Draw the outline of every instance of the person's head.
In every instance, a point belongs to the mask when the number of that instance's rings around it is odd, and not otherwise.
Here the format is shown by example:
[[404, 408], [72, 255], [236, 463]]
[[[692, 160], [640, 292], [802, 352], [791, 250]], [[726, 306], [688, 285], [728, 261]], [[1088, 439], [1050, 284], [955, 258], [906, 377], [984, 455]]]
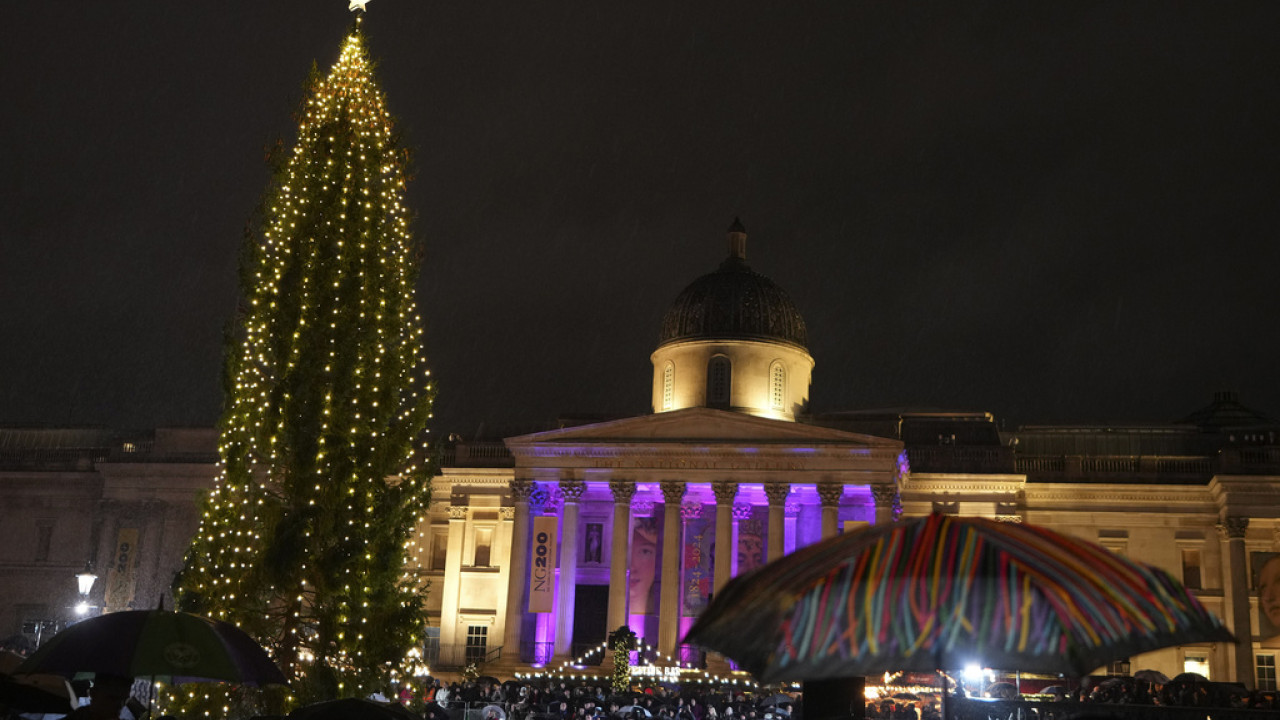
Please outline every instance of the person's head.
[[1274, 554], [1259, 568], [1257, 584], [1260, 610], [1265, 616], [1274, 630], [1280, 633], [1280, 554]]
[[132, 678], [102, 674], [98, 674], [94, 679], [89, 693], [91, 713], [93, 717], [105, 720], [116, 720], [130, 697], [133, 682]]

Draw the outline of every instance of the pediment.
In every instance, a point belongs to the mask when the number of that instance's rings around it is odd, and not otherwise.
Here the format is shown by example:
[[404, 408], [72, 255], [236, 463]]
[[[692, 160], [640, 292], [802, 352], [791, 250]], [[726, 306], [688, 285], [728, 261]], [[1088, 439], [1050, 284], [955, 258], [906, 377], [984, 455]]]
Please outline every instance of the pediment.
[[505, 442], [509, 448], [543, 445], [572, 444], [652, 444], [673, 443], [766, 445], [771, 444], [798, 444], [893, 449], [899, 449], [903, 446], [899, 440], [874, 436], [708, 408], [689, 408], [678, 410], [507, 438]]

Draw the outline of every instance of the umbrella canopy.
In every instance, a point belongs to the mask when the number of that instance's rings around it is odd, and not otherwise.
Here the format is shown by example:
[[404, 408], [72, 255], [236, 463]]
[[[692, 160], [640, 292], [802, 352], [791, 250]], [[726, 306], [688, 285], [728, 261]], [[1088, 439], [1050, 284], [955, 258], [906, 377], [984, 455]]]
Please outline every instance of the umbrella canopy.
[[247, 685], [287, 684], [284, 676], [262, 648], [236, 626], [186, 613], [158, 610], [111, 613], [82, 621], [62, 631], [46, 642], [16, 669], [15, 673], [52, 673], [68, 677], [81, 673], [98, 673], [129, 677], [153, 677], [171, 682], [229, 682]]
[[1170, 678], [1163, 673], [1152, 669], [1137, 670], [1133, 675], [1133, 679], [1141, 681], [1161, 685], [1168, 683]]
[[630, 715], [637, 712], [640, 716], [648, 718], [652, 717], [652, 713], [647, 709], [642, 706], [636, 705], [628, 705], [619, 708], [618, 713], [621, 715]]
[[1126, 560], [1098, 545], [1030, 525], [936, 514], [902, 522], [871, 527], [818, 542], [726, 584], [683, 641], [723, 653], [765, 682], [875, 675], [887, 671], [924, 671], [961, 667], [969, 663], [1034, 672], [1083, 674], [1111, 660], [1181, 643], [1233, 640], [1222, 624], [1165, 571]]
[[58, 676], [48, 675], [32, 675], [19, 678], [0, 676], [0, 707], [23, 713], [60, 714], [67, 714], [75, 709], [74, 695], [65, 679]]
[[505, 720], [507, 716], [505, 711], [501, 706], [494, 704], [485, 706], [481, 710], [480, 717], [486, 720]]
[[760, 707], [770, 706], [784, 704], [794, 704], [795, 700], [791, 696], [784, 694], [774, 694], [758, 701], [757, 704]]
[[305, 706], [292, 711], [287, 717], [291, 720], [422, 720], [421, 716], [417, 715], [398, 703], [382, 703], [360, 698], [344, 698]]

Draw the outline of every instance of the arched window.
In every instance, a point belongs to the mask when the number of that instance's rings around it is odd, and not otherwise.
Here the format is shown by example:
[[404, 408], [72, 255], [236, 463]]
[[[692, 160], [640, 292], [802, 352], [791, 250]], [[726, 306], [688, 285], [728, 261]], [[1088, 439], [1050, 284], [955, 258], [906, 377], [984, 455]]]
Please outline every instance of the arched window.
[[717, 407], [726, 408], [730, 405], [731, 383], [731, 361], [726, 356], [718, 355], [711, 358], [708, 363], [706, 393], [706, 403], [708, 407]]
[[770, 368], [770, 401], [772, 409], [779, 410], [785, 409], [786, 395], [786, 369], [782, 363], [775, 361]]
[[663, 385], [662, 410], [672, 410], [674, 403], [674, 364], [671, 362], [667, 362], [664, 368], [663, 375]]

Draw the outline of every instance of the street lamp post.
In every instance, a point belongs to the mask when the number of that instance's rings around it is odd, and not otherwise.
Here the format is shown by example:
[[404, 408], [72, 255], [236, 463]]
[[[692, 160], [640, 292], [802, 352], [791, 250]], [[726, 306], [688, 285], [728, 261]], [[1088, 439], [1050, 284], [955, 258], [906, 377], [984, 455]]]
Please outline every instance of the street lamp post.
[[91, 564], [86, 563], [85, 569], [75, 576], [80, 596], [80, 601], [75, 607], [75, 611], [77, 615], [82, 617], [88, 614], [92, 607], [89, 602], [89, 596], [98, 577], [92, 570]]

